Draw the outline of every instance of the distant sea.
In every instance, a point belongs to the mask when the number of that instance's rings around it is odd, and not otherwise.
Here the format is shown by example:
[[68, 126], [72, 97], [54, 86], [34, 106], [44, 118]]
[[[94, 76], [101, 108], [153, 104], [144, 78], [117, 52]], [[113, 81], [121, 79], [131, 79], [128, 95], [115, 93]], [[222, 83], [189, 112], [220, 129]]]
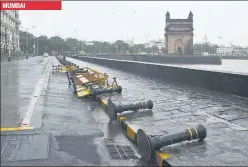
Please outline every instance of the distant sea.
[[222, 59], [222, 65], [183, 65], [179, 64], [177, 65], [173, 64], [168, 66], [176, 66], [181, 67], [194, 69], [198, 69], [210, 71], [216, 71], [228, 73], [236, 73], [241, 74], [248, 75], [248, 60], [232, 60]]

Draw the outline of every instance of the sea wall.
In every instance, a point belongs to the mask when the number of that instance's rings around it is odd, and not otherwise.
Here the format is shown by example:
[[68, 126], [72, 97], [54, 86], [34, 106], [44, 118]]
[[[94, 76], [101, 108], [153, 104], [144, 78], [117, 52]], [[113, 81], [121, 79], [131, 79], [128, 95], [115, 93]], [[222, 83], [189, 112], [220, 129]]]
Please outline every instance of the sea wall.
[[124, 60], [136, 61], [147, 62], [155, 63], [170, 64], [206, 64], [221, 65], [221, 58], [216, 56], [187, 56], [183, 55], [183, 56], [172, 55], [168, 54], [169, 55], [97, 55], [87, 56], [90, 57], [95, 57], [111, 59]]
[[227, 73], [191, 69], [178, 67], [174, 67], [166, 65], [148, 63], [144, 63], [132, 61], [116, 60], [112, 60], [100, 58], [96, 58], [84, 56], [85, 57], [72, 57], [74, 58], [88, 62], [90, 62], [101, 65], [104, 65], [118, 69], [152, 77], [161, 78], [166, 81], [171, 81], [183, 84], [186, 84], [199, 87], [217, 91], [230, 94], [236, 95], [244, 97], [248, 97], [248, 75], [244, 75]]

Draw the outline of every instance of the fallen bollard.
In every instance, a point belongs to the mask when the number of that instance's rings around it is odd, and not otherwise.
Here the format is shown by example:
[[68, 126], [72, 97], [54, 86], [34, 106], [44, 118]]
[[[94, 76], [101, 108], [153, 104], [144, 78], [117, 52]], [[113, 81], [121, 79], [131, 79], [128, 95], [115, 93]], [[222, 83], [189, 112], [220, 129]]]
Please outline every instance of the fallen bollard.
[[120, 86], [115, 86], [117, 87], [104, 88], [100, 88], [94, 89], [94, 87], [91, 87], [92, 95], [98, 95], [104, 93], [115, 93], [113, 92], [121, 93], [122, 91], [122, 87]]
[[141, 129], [140, 128], [137, 132], [137, 146], [139, 151], [141, 155], [141, 159], [145, 161], [147, 161], [151, 160], [154, 154], [154, 151], [159, 150], [163, 147], [169, 145], [177, 143], [188, 140], [190, 141], [193, 140], [200, 139], [202, 140], [206, 138], [207, 133], [206, 129], [203, 125], [199, 124], [195, 127], [192, 127], [187, 129], [183, 132], [166, 136], [159, 137], [161, 136], [153, 137], [145, 134], [145, 132]]
[[152, 109], [153, 107], [153, 102], [150, 100], [149, 100], [145, 102], [133, 103], [127, 104], [115, 105], [109, 97], [108, 101], [107, 110], [108, 115], [111, 120], [117, 119], [117, 113], [121, 113], [125, 111], [131, 110], [146, 109]]

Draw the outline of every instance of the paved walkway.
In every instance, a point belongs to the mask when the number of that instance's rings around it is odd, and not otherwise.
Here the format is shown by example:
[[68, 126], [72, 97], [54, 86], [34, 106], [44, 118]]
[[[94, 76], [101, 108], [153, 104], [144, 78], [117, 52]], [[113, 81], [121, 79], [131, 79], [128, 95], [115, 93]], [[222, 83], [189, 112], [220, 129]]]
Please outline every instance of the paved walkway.
[[35, 86], [41, 77], [45, 67], [49, 60], [42, 57], [35, 57], [33, 58], [10, 62], [1, 62], [1, 127], [19, 127], [27, 110], [34, 91]]

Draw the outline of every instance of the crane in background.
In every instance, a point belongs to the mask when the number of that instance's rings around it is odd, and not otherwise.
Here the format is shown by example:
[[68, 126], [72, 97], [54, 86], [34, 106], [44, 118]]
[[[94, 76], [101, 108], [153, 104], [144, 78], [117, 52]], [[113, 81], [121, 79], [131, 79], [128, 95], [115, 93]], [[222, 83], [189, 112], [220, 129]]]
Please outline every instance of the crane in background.
[[[203, 38], [201, 46], [201, 52], [204, 56], [204, 54], [205, 53], [205, 56], [207, 54], [211, 54], [211, 47], [209, 42], [208, 39], [207, 35], [206, 34]], [[204, 41], [204, 45], [205, 44], [209, 46], [209, 51], [206, 53], [205, 52], [205, 48], [204, 51], [203, 53], [203, 51], [202, 47], [203, 43]]]
[[232, 42], [231, 42], [228, 40], [220, 36], [217, 37], [217, 38], [224, 41], [228, 42], [230, 45], [231, 48], [233, 46]]

